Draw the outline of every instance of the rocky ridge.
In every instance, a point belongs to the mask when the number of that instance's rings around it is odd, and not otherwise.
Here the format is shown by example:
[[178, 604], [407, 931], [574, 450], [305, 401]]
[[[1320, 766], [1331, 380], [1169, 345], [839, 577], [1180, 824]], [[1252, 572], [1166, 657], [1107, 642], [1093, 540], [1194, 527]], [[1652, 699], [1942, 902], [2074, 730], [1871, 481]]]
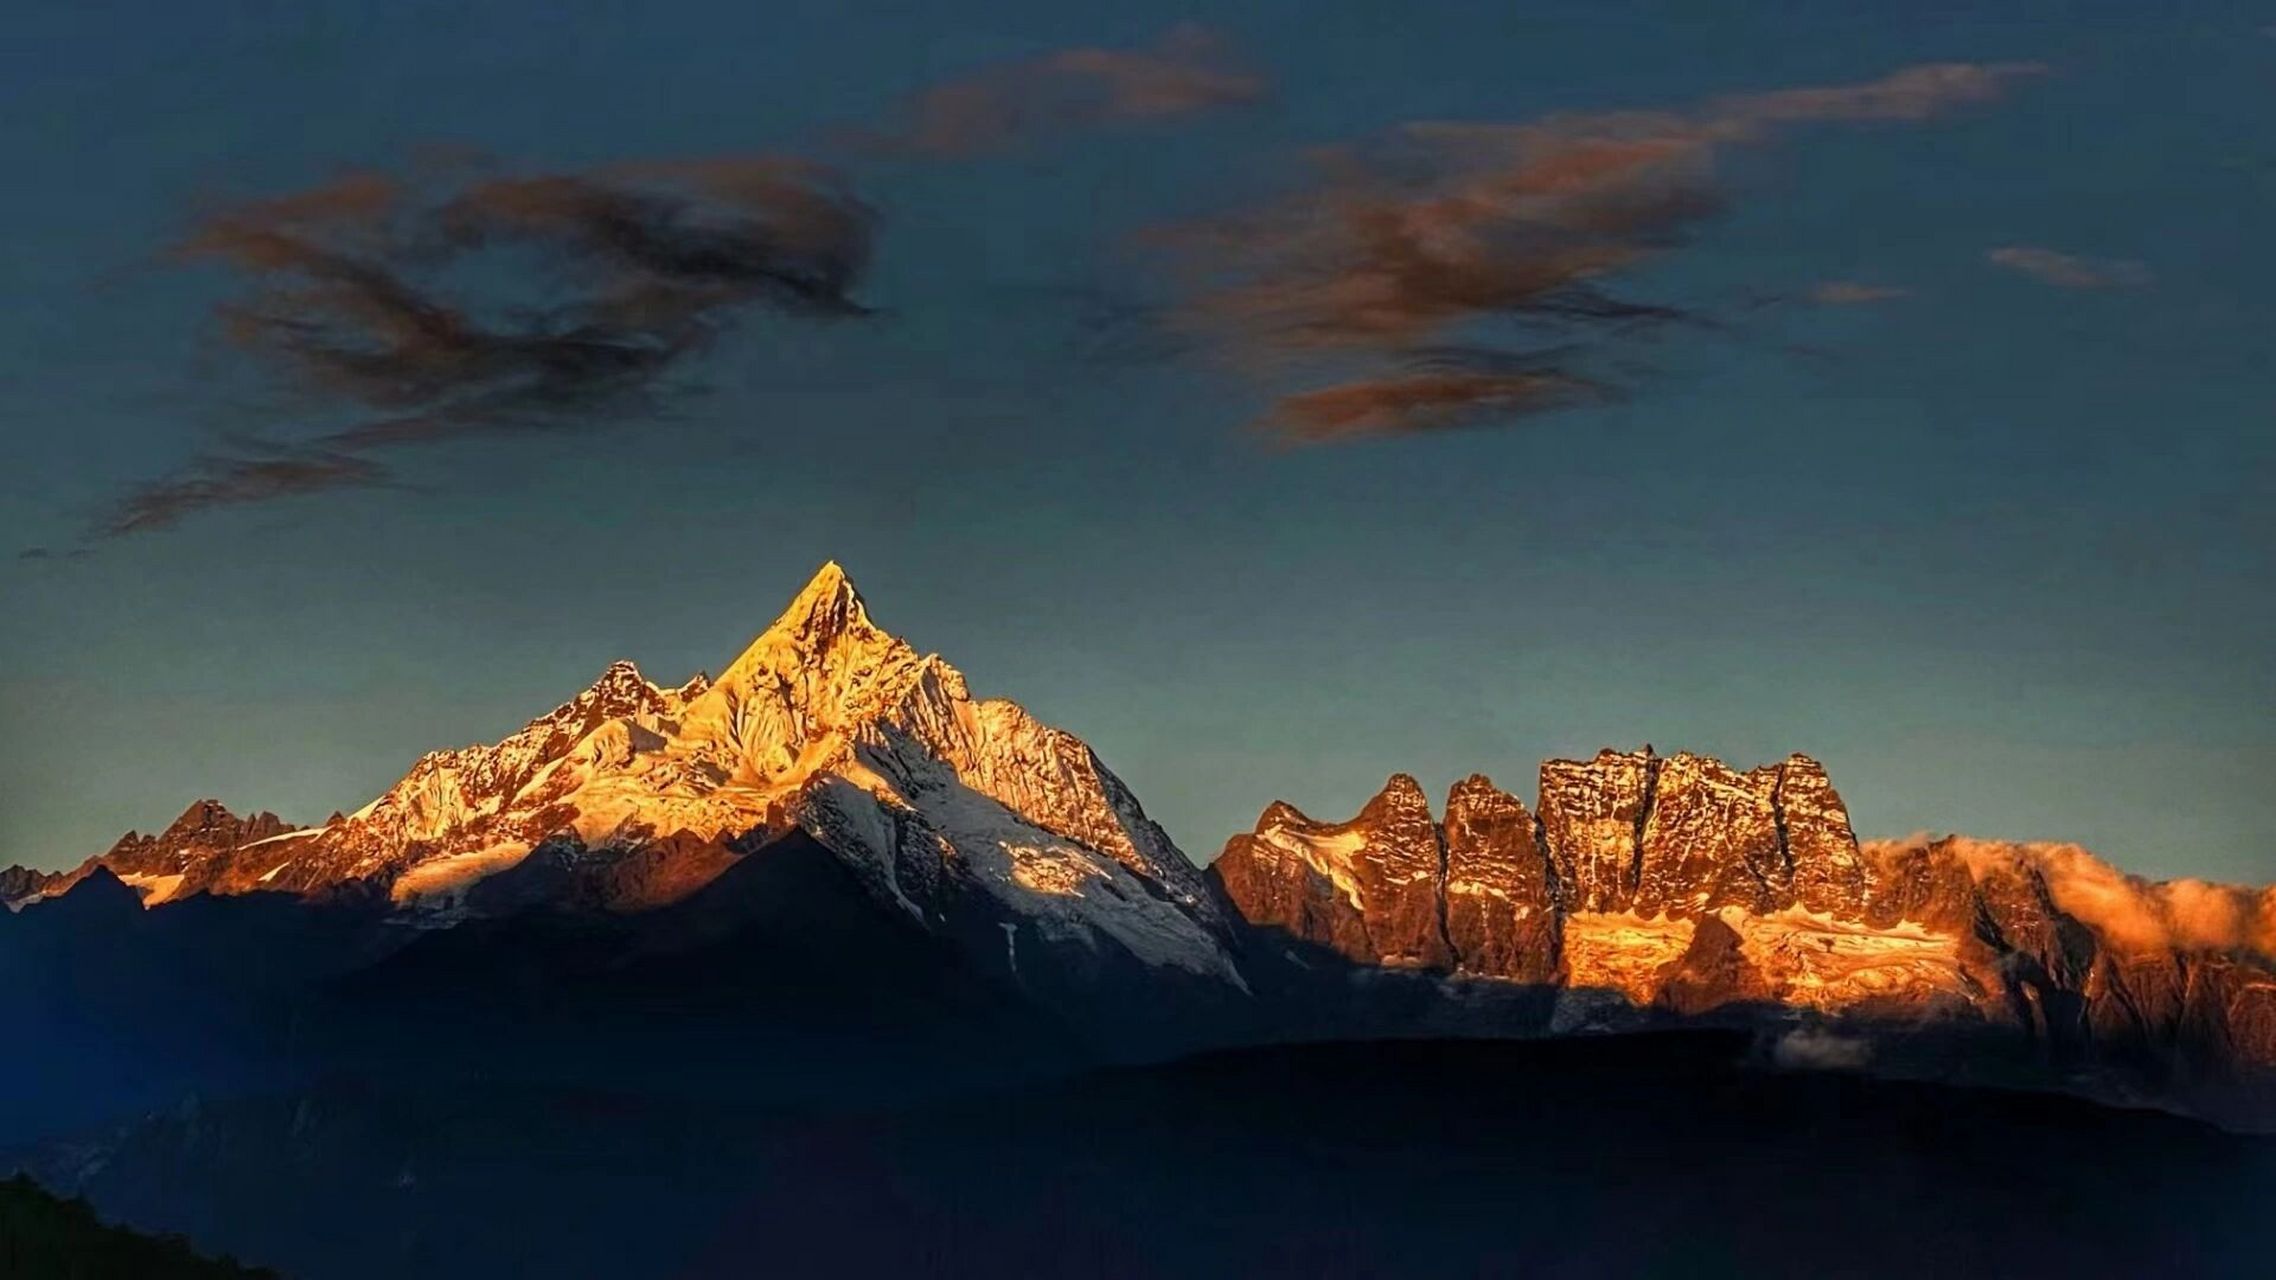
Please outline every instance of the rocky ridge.
[[[1761, 1007], [1912, 1026], [1943, 1023], [2009, 1030], [2068, 1058], [2147, 1060], [2175, 1072], [2276, 1071], [2276, 891], [2137, 881], [2070, 847], [1924, 838], [1861, 844], [1822, 765], [1802, 755], [1744, 772], [1688, 752], [1661, 758], [1647, 749], [1544, 763], [1534, 809], [1477, 775], [1455, 784], [1438, 822], [1413, 777], [1397, 775], [1348, 823], [1319, 823], [1283, 802], [1267, 807], [1253, 832], [1234, 836], [1209, 873], [1244, 917], [1272, 936], [1333, 952], [1355, 965], [1564, 989], [1569, 1018], [1593, 993], [1617, 1009], [1689, 1016]], [[2218, 923], [2181, 930], [2177, 902]]]
[[240, 818], [218, 800], [207, 798], [195, 801], [167, 827], [152, 835], [131, 829], [107, 851], [68, 871], [43, 873], [22, 867], [0, 868], [0, 903], [11, 910], [70, 890], [98, 868], [105, 868], [139, 893], [146, 905], [155, 905], [200, 892], [227, 891], [238, 886], [233, 871], [240, 851], [278, 844], [309, 833], [266, 811]]
[[1112, 1022], [1123, 1000], [1263, 997], [1252, 980], [1298, 952], [1326, 951], [1357, 970], [1441, 983], [1458, 1012], [1484, 988], [1554, 992], [1554, 1014], [1536, 1028], [1514, 1006], [1421, 1028], [1525, 1032], [1759, 1011], [1892, 1025], [1992, 1027], [2071, 1059], [2139, 1061], [2171, 1075], [2276, 1071], [2276, 891], [2127, 878], [2077, 849], [1947, 838], [1861, 843], [1823, 766], [1804, 755], [1743, 771], [1702, 755], [1611, 751], [1543, 764], [1532, 806], [1478, 774], [1454, 784], [1439, 815], [1415, 778], [1398, 774], [1348, 822], [1322, 822], [1277, 802], [1204, 873], [1186, 858], [1086, 744], [1004, 700], [975, 700], [957, 669], [876, 626], [861, 596], [833, 563], [718, 676], [662, 686], [625, 661], [609, 665], [589, 688], [497, 742], [429, 753], [363, 808], [305, 829], [201, 800], [157, 835], [130, 834], [73, 872], [0, 871], [0, 903], [19, 909], [96, 874], [151, 907], [199, 894], [277, 893], [374, 903], [420, 929], [545, 907], [634, 914], [679, 903], [778, 841], [809, 839], [845, 866], [879, 904], [958, 946], [998, 978], [1055, 1006]]

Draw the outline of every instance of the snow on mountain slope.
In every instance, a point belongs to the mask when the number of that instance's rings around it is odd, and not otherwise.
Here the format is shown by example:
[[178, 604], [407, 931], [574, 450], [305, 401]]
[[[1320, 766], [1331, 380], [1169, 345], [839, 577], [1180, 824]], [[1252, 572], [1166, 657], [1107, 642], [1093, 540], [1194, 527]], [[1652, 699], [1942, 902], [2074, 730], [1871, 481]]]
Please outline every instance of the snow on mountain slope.
[[883, 898], [936, 927], [975, 892], [1045, 938], [1087, 947], [1112, 946], [1141, 961], [1240, 985], [1225, 943], [1229, 926], [1202, 876], [1083, 741], [1040, 723], [1008, 700], [974, 701], [956, 669], [875, 626], [854, 586], [834, 562], [823, 567], [775, 621], [713, 681], [700, 675], [676, 689], [649, 682], [629, 661], [612, 664], [591, 687], [496, 744], [432, 752], [372, 803], [286, 842], [262, 837], [202, 851], [190, 866], [148, 867], [150, 901], [197, 892], [323, 892], [354, 883], [377, 885], [408, 909], [451, 917], [480, 883], [549, 841], [600, 853], [668, 844], [753, 846], [768, 837], [803, 828], [855, 866]]

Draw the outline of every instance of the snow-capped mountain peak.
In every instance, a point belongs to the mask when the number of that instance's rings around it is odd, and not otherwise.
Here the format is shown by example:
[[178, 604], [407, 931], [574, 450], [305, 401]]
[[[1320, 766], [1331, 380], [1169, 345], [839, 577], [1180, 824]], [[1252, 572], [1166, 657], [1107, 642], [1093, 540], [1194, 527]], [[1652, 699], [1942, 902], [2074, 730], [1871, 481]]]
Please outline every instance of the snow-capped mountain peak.
[[680, 733], [689, 749], [745, 786], [768, 787], [798, 771], [810, 747], [840, 745], [854, 726], [889, 715], [919, 681], [927, 664], [939, 664], [873, 624], [861, 595], [835, 562], [825, 564], [777, 618], [688, 705]]
[[905, 661], [916, 656], [906, 644], [873, 624], [862, 595], [835, 561], [825, 563], [779, 615], [712, 683], [714, 687], [774, 680], [829, 665], [835, 657], [840, 670], [870, 670], [889, 659]]
[[[673, 689], [649, 681], [631, 661], [611, 662], [590, 687], [496, 743], [431, 752], [371, 803], [302, 837], [204, 851], [170, 892], [321, 891], [346, 882], [376, 883], [412, 912], [447, 920], [467, 908], [478, 886], [548, 843], [586, 850], [592, 862], [697, 849], [712, 874], [755, 844], [801, 829], [837, 854], [885, 901], [929, 926], [984, 915], [988, 939], [1007, 942], [1023, 927], [1036, 934], [1029, 946], [1074, 945], [1240, 984], [1225, 947], [1226, 921], [1199, 873], [1084, 743], [1003, 700], [975, 701], [957, 669], [875, 625], [859, 592], [836, 563], [824, 564], [781, 614], [711, 681], [700, 675]], [[693, 873], [661, 877], [685, 893], [702, 883]]]
[[826, 561], [767, 630], [767, 635], [788, 634], [802, 636], [821, 644], [851, 631], [881, 635], [870, 621], [865, 600], [837, 561]]

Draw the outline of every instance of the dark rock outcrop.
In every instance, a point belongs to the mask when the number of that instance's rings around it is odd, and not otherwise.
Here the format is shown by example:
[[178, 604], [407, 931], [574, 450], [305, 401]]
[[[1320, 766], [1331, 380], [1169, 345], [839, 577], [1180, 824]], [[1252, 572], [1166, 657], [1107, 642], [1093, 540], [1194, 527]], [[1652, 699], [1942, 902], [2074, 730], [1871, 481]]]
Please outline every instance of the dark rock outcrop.
[[0, 909], [13, 909], [28, 901], [59, 890], [68, 884], [71, 873], [47, 871], [17, 865], [0, 869]]

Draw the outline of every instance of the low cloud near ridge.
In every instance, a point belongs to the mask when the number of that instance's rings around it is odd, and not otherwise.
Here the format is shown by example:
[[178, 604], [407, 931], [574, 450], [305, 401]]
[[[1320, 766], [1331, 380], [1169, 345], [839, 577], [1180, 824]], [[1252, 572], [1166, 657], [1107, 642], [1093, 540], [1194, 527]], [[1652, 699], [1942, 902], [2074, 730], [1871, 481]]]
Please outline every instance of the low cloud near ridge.
[[[1947, 845], [1961, 857], [1974, 879], [2036, 871], [2044, 878], [2056, 906], [2097, 930], [2118, 949], [2143, 955], [2168, 950], [2248, 950], [2276, 958], [2276, 886], [2258, 887], [2223, 884], [2194, 879], [2153, 881], [2121, 871], [2075, 844], [2006, 842], [1948, 836]], [[1918, 833], [1903, 840], [1871, 843], [1875, 851], [1929, 844], [1936, 838]]]

